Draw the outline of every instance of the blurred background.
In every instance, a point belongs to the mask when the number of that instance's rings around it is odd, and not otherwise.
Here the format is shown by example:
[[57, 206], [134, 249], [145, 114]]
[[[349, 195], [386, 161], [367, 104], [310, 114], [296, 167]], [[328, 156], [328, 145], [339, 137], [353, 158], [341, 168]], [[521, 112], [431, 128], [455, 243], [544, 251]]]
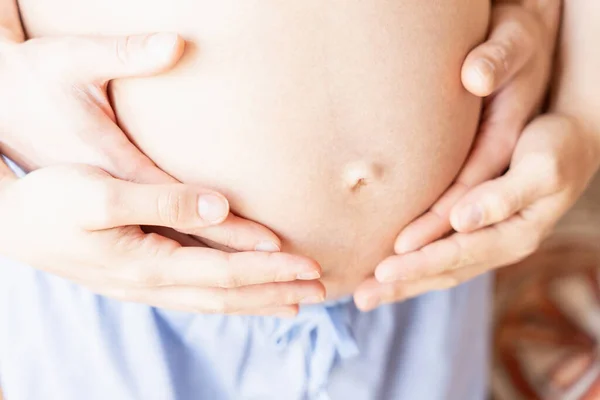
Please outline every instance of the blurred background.
[[600, 338], [600, 175], [571, 212], [567, 214], [555, 231], [538, 252], [517, 265], [499, 271], [497, 282], [493, 377], [492, 386], [494, 400], [550, 399], [555, 400], [600, 400], [600, 358], [598, 352], [598, 345]]

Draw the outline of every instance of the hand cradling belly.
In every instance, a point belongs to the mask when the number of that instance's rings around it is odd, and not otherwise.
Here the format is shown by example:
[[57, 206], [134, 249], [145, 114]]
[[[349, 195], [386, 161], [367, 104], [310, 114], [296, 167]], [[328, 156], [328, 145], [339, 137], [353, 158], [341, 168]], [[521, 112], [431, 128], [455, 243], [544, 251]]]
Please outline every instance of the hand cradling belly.
[[[467, 94], [460, 82], [460, 69], [467, 52], [485, 37], [488, 22], [489, 0], [451, 0], [443, 2], [424, 2], [416, 0], [348, 0], [285, 2], [256, 0], [238, 1], [153, 2], [108, 0], [104, 2], [59, 0], [51, 2], [20, 0], [25, 26], [33, 37], [54, 34], [126, 34], [153, 31], [176, 31], [188, 40], [186, 53], [178, 68], [160, 77], [113, 82], [113, 97], [119, 120], [134, 142], [163, 169], [184, 182], [198, 182], [221, 191], [230, 199], [234, 212], [272, 228], [284, 241], [284, 250], [314, 257], [324, 268], [324, 279], [330, 299], [349, 293], [374, 270], [376, 264], [392, 253], [394, 238], [404, 225], [427, 209], [456, 176], [468, 152], [478, 121], [480, 101]], [[62, 2], [72, 10], [67, 14], [52, 12]], [[117, 16], [110, 7], [121, 9]]]

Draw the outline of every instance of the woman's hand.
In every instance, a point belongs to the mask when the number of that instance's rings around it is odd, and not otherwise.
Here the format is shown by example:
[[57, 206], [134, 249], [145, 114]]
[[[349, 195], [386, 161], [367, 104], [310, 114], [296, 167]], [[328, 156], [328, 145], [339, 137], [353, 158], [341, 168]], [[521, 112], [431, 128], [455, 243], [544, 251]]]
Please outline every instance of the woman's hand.
[[[485, 101], [481, 124], [471, 153], [456, 181], [428, 212], [407, 226], [398, 236], [395, 246], [397, 256], [391, 257], [378, 266], [374, 278], [367, 280], [355, 293], [355, 300], [359, 307], [366, 310], [376, 307], [380, 301], [388, 302], [401, 300], [407, 297], [406, 292], [422, 293], [436, 288], [424, 281], [416, 281], [412, 287], [406, 282], [391, 285], [388, 283], [404, 277], [407, 263], [411, 264], [414, 278], [429, 275], [426, 271], [419, 273], [422, 263], [418, 266], [410, 260], [419, 260], [419, 255], [426, 254], [442, 257], [442, 253], [436, 255], [431, 252], [434, 247], [447, 245], [454, 237], [430, 244], [449, 232], [453, 227], [458, 230], [463, 228], [457, 221], [461, 199], [470, 198], [472, 192], [481, 193], [477, 185], [501, 175], [513, 157], [512, 167], [514, 172], [513, 152], [523, 129], [531, 118], [539, 111], [547, 88], [560, 18], [560, 0], [522, 0], [519, 5], [507, 0], [496, 1], [492, 12], [491, 33], [488, 41], [472, 51], [464, 62], [462, 78], [465, 87], [473, 93], [480, 96], [490, 95]], [[523, 255], [518, 246], [513, 248], [502, 246], [503, 260], [511, 259], [515, 261]], [[491, 266], [506, 264], [495, 258], [496, 252], [488, 252], [481, 262]], [[545, 149], [547, 158], [555, 160], [560, 156]], [[436, 289], [448, 287], [450, 279], [445, 276], [440, 278], [445, 283]], [[443, 263], [435, 265], [439, 272], [447, 271]], [[486, 249], [500, 243], [487, 243]]]
[[144, 233], [139, 225], [162, 226], [186, 232], [214, 224], [205, 220], [199, 212], [199, 206], [206, 197], [221, 203], [224, 218], [227, 214], [227, 202], [221, 195], [202, 188], [180, 184], [147, 185], [115, 179], [102, 170], [94, 167], [73, 164], [41, 168], [20, 179], [15, 178], [0, 160], [0, 246], [0, 253], [36, 268], [61, 276], [101, 294], [125, 301], [140, 302], [159, 307], [201, 313], [295, 315], [299, 302], [318, 302], [324, 299], [324, 288], [318, 280], [321, 271], [317, 263], [307, 258], [282, 253], [254, 252], [228, 253], [201, 247], [184, 247], [178, 242], [154, 233]]
[[[110, 79], [157, 74], [173, 67], [183, 52], [184, 41], [173, 33], [124, 37], [71, 37], [34, 39], [20, 44], [0, 39], [0, 151], [29, 170], [37, 170], [18, 181], [0, 159], [0, 253], [38, 268], [63, 276], [108, 296], [164, 307], [203, 312], [266, 314], [294, 314], [301, 298], [323, 299], [324, 288], [317, 280], [321, 271], [315, 262], [305, 258], [279, 253], [280, 242], [276, 235], [262, 225], [230, 215], [227, 200], [219, 194], [202, 188], [181, 184], [158, 168], [131, 143], [117, 125], [107, 94], [107, 85]], [[170, 228], [211, 241], [215, 246], [244, 251], [236, 254], [200, 247], [182, 247], [180, 243], [200, 245], [188, 236], [174, 233]], [[165, 232], [177, 242], [159, 234], [145, 234], [139, 225], [151, 225], [154, 232]], [[61, 164], [86, 164], [91, 166], [47, 167]]]
[[[0, 39], [0, 141], [0, 152], [28, 170], [65, 163], [80, 163], [100, 167], [115, 177], [136, 182], [163, 184], [176, 183], [176, 180], [158, 168], [132, 144], [118, 126], [107, 95], [107, 86], [110, 79], [153, 75], [171, 69], [183, 54], [184, 41], [175, 34], [162, 33], [151, 35], [141, 35], [125, 37], [62, 37], [34, 39], [21, 43]], [[237, 250], [259, 250], [278, 251], [281, 243], [274, 233], [259, 224], [229, 214], [225, 222], [194, 230], [193, 234], [218, 244]], [[206, 203], [203, 208], [208, 219], [213, 212], [219, 217], [219, 210]]]

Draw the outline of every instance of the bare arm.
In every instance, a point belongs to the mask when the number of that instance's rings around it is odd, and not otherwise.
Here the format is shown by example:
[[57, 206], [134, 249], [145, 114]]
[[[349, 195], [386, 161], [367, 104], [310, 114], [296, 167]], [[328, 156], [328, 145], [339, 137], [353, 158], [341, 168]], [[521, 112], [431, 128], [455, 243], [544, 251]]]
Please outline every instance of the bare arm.
[[11, 40], [20, 42], [24, 41], [25, 37], [16, 0], [0, 0], [0, 38], [7, 38]]
[[579, 121], [583, 121], [591, 127], [600, 146], [600, 47], [598, 43], [600, 36], [600, 3], [596, 0], [565, 0], [564, 5], [564, 15], [563, 24], [559, 47], [559, 60], [557, 65], [555, 90], [553, 104], [553, 108], [562, 113], [576, 117]]

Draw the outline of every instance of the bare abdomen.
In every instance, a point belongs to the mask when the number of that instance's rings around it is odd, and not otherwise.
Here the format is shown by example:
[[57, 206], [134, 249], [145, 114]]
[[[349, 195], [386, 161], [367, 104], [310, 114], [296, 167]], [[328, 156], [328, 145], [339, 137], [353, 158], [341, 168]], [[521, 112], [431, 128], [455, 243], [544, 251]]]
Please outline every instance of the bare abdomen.
[[177, 31], [189, 41], [184, 59], [174, 71], [156, 78], [122, 81], [113, 84], [115, 104], [121, 123], [140, 148], [165, 170], [182, 181], [206, 184], [227, 194], [236, 213], [267, 225], [284, 239], [284, 250], [310, 255], [322, 263], [330, 298], [351, 292], [392, 249], [394, 238], [403, 226], [430, 206], [455, 177], [469, 149], [478, 120], [480, 101], [466, 93], [460, 82], [460, 67], [468, 51], [486, 35], [490, 2], [483, 0], [455, 0], [428, 2], [417, 0], [311, 0], [288, 2], [258, 0], [238, 1], [161, 1], [21, 0], [23, 18], [30, 35], [67, 34], [126, 34], [153, 31]]

